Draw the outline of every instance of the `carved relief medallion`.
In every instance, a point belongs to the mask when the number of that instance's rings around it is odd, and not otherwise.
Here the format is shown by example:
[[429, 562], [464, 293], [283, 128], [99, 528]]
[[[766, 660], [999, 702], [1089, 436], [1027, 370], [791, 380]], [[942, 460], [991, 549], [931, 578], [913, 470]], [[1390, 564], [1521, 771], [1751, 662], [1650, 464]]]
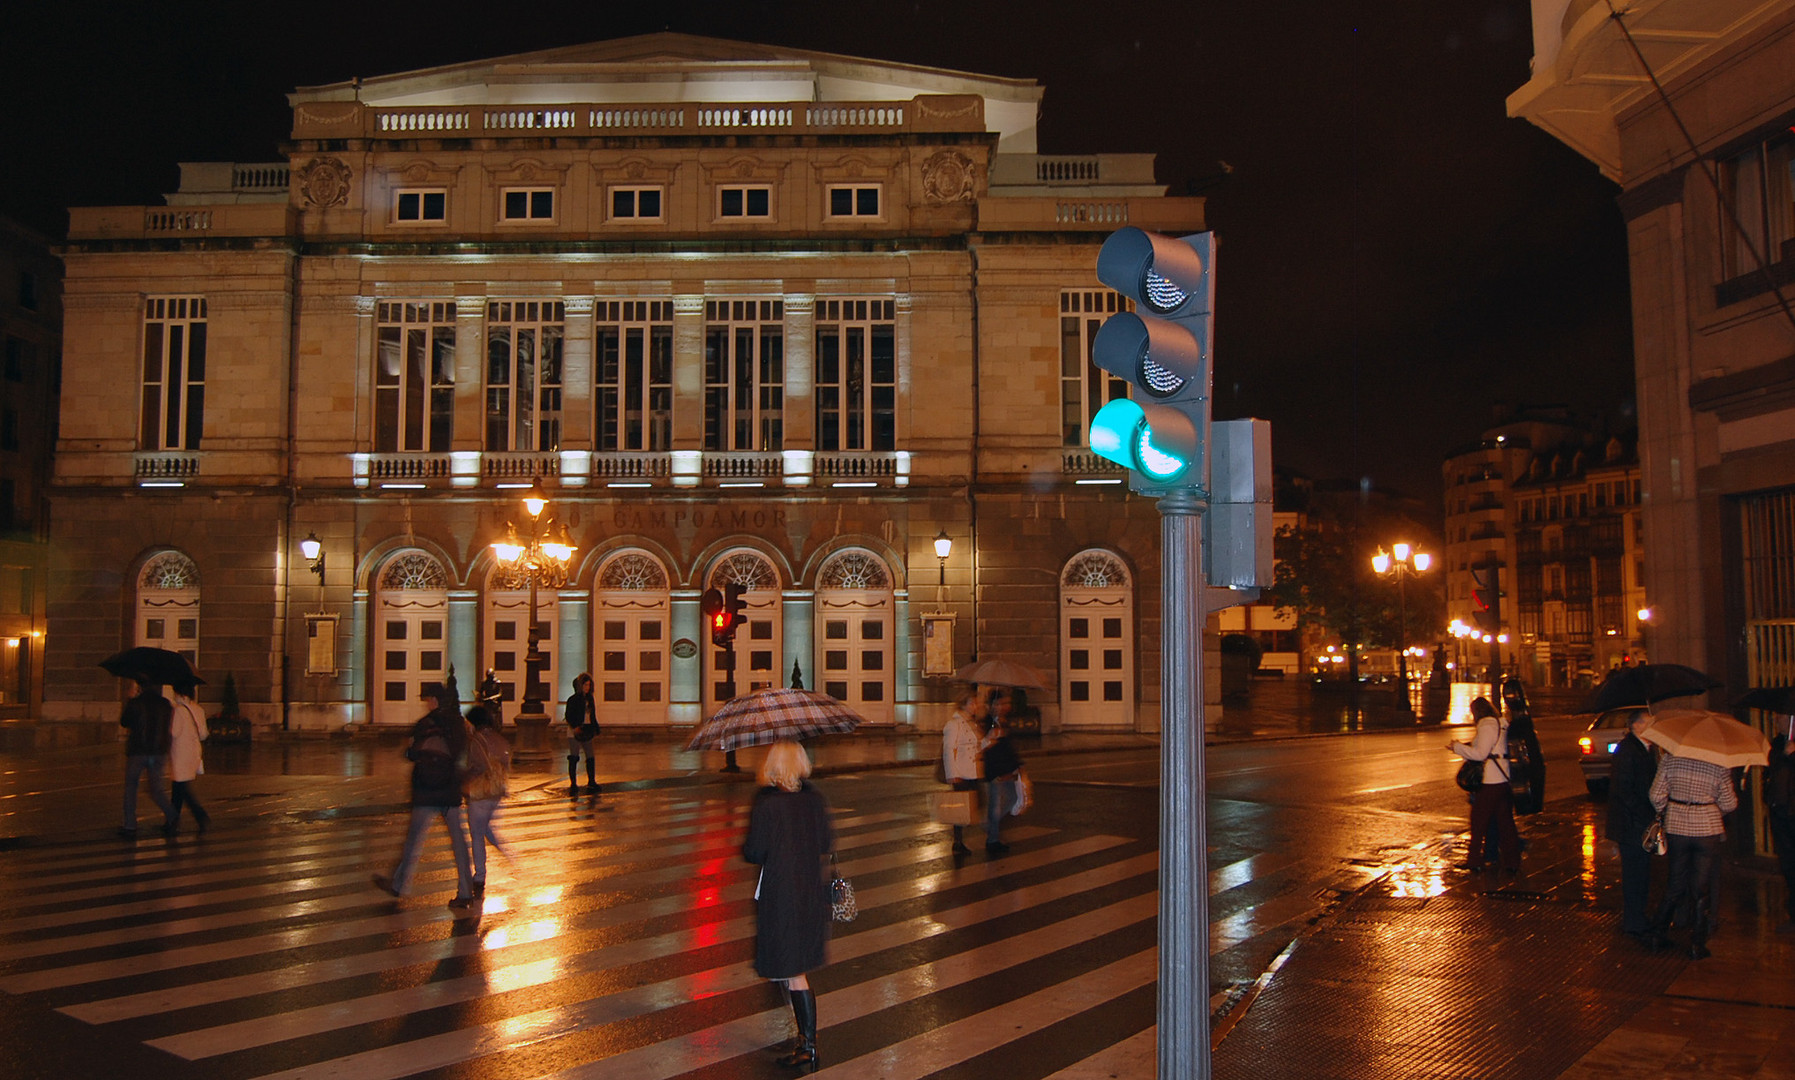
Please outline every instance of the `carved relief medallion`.
[[345, 163], [336, 158], [315, 158], [300, 169], [298, 175], [300, 191], [308, 206], [327, 207], [347, 204], [350, 187], [351, 171]]
[[976, 180], [974, 163], [959, 151], [943, 150], [926, 159], [922, 168], [924, 197], [933, 203], [973, 200], [975, 194]]

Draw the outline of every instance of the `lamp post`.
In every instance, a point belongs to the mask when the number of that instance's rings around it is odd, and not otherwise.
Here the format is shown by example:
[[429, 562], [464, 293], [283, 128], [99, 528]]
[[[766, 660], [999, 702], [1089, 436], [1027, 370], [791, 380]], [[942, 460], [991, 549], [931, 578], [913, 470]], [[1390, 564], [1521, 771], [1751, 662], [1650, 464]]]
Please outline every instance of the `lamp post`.
[[1410, 708], [1407, 655], [1408, 645], [1406, 637], [1406, 579], [1409, 574], [1425, 572], [1431, 562], [1431, 556], [1426, 553], [1414, 550], [1405, 542], [1394, 543], [1389, 552], [1379, 549], [1372, 559], [1373, 569], [1381, 576], [1394, 576], [1397, 583], [1399, 602], [1399, 632], [1398, 653], [1399, 679], [1404, 707]]
[[318, 577], [321, 598], [324, 585], [326, 562], [321, 541], [313, 531], [299, 544], [302, 554], [308, 561], [308, 569]]
[[953, 541], [943, 528], [933, 540], [934, 549], [938, 559], [939, 567], [939, 572], [937, 602], [939, 606], [944, 600], [945, 586], [945, 567], [952, 550]]
[[548, 716], [543, 707], [539, 621], [539, 588], [545, 585], [554, 589], [564, 585], [575, 548], [564, 524], [556, 532], [554, 517], [543, 514], [549, 502], [538, 481], [526, 492], [522, 500], [529, 517], [525, 534], [521, 538], [515, 525], [507, 521], [506, 539], [491, 543], [497, 561], [496, 584], [504, 588], [529, 588], [529, 625], [525, 666], [525, 687], [517, 719], [519, 727], [518, 757], [523, 760], [548, 760], [547, 732]]

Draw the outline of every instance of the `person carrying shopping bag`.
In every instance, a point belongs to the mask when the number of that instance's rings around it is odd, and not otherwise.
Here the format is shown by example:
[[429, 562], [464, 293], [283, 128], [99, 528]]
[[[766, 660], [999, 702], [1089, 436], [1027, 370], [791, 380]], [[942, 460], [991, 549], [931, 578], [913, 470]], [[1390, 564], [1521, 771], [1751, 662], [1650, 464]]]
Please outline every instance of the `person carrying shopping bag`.
[[171, 738], [168, 762], [171, 785], [171, 811], [164, 827], [165, 834], [172, 836], [177, 832], [183, 806], [191, 807], [198, 834], [204, 834], [209, 827], [210, 816], [193, 794], [191, 786], [196, 777], [204, 772], [202, 744], [209, 734], [202, 709], [195, 699], [197, 682], [170, 684], [175, 695], [172, 705]]

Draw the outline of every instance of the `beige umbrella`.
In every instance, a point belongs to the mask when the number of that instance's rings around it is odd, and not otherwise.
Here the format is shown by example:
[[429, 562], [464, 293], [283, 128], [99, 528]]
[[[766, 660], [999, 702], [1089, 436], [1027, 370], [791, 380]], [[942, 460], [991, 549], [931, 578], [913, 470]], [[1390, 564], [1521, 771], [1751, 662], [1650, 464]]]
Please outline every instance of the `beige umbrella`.
[[1044, 689], [1046, 684], [1040, 673], [1030, 666], [1018, 662], [1001, 659], [988, 659], [965, 666], [956, 672], [955, 678], [961, 681], [981, 685], [1031, 689]]
[[1662, 747], [1672, 755], [1708, 762], [1726, 768], [1766, 764], [1770, 742], [1761, 732], [1726, 715], [1708, 710], [1680, 709], [1658, 713], [1640, 737]]

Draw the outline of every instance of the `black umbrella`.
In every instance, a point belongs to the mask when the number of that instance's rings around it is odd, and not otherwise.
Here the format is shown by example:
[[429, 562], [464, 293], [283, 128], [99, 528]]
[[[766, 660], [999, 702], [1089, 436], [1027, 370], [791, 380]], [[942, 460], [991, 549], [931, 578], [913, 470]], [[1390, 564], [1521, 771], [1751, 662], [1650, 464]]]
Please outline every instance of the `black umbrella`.
[[1735, 708], [1755, 708], [1781, 715], [1795, 715], [1795, 686], [1754, 688], [1733, 703]]
[[198, 674], [190, 660], [180, 653], [156, 647], [139, 646], [122, 651], [100, 662], [99, 666], [117, 676], [128, 678], [143, 678], [161, 685], [177, 685], [206, 682]]
[[1673, 698], [1701, 695], [1722, 685], [1699, 670], [1682, 665], [1667, 663], [1653, 663], [1615, 669], [1593, 692], [1585, 703], [1584, 711], [1598, 713], [1618, 708], [1645, 706]]

